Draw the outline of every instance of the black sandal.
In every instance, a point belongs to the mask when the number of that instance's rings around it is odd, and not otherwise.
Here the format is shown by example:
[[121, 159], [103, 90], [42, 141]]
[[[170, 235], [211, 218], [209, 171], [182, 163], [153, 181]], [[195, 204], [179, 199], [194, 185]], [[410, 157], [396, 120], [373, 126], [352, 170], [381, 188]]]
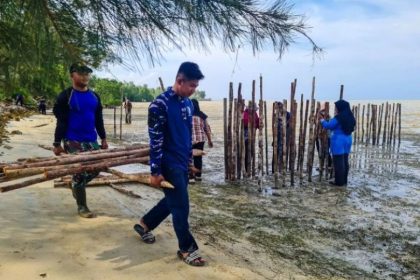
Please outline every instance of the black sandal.
[[206, 262], [201, 256], [198, 251], [199, 250], [192, 251], [194, 252], [189, 252], [187, 256], [184, 257], [181, 251], [179, 250], [178, 249], [177, 256], [186, 263], [192, 266], [198, 266], [196, 267], [203, 266], [204, 266]]
[[151, 244], [155, 242], [155, 237], [152, 233], [151, 231], [145, 231], [143, 227], [139, 224], [135, 224], [134, 226], [134, 230], [139, 234], [143, 242], [148, 243], [146, 244]]

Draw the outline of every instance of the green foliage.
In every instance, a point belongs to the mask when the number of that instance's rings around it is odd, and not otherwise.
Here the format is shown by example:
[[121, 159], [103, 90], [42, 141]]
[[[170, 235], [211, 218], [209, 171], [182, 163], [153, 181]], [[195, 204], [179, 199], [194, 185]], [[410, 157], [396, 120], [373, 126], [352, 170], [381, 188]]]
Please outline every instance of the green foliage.
[[[82, 61], [94, 67], [111, 62], [117, 63], [136, 68], [146, 62], [153, 65], [161, 59], [163, 53], [174, 48], [181, 49], [185, 46], [207, 49], [218, 41], [225, 49], [234, 50], [243, 45], [250, 45], [255, 53], [270, 45], [281, 56], [298, 35], [307, 38], [315, 53], [321, 50], [306, 33], [307, 28], [302, 17], [294, 15], [285, 0], [275, 0], [263, 5], [257, 0], [217, 0], [211, 1], [170, 0], [0, 0], [0, 99], [11, 98], [19, 91], [27, 97], [52, 97], [68, 85], [67, 67], [74, 61]], [[148, 100], [156, 94], [156, 90], [124, 84], [124, 89], [133, 99]], [[105, 90], [104, 96], [107, 101], [113, 104], [118, 87], [112, 83], [109, 88], [100, 82], [97, 86]]]

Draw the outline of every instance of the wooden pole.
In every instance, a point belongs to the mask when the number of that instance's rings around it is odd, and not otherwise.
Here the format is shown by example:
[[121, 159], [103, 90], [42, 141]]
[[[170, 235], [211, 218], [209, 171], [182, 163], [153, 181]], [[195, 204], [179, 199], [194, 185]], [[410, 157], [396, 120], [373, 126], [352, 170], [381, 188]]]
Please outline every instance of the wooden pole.
[[251, 163], [252, 161], [251, 156], [252, 158], [251, 151], [252, 151], [251, 146], [251, 138], [252, 120], [251, 115], [252, 111], [251, 106], [252, 108], [252, 101], [249, 101], [248, 106], [248, 131], [247, 142], [248, 144], [246, 145], [247, 153], [246, 163], [247, 177], [250, 177], [251, 175]]
[[256, 172], [256, 152], [255, 148], [256, 140], [255, 142], [256, 136], [255, 116], [256, 110], [256, 104], [255, 100], [256, 88], [256, 82], [257, 81], [253, 80], [252, 85], [252, 121], [251, 140], [251, 156], [252, 162], [251, 160], [252, 168], [252, 178], [255, 178]]
[[376, 140], [376, 145], [379, 145], [381, 133], [382, 128], [382, 124], [383, 112], [384, 105], [383, 103], [379, 106], [378, 119], [378, 128]]
[[[328, 179], [329, 173], [329, 168], [330, 166], [328, 164], [329, 153], [328, 138], [328, 131], [325, 129], [323, 129], [323, 153], [324, 161], [325, 169], [324, 167], [325, 173], [325, 178]], [[325, 111], [327, 116], [327, 120], [329, 120], [330, 119], [329, 114], [330, 109], [329, 106], [329, 102], [326, 102], [325, 105]]]
[[322, 150], [320, 134], [321, 126], [319, 121], [317, 117], [318, 116], [321, 109], [321, 103], [318, 101], [316, 104], [316, 109], [315, 120], [316, 122], [314, 132], [314, 141], [318, 140], [319, 144], [318, 156], [319, 160], [319, 180], [321, 180], [323, 172], [323, 166], [321, 163], [321, 158]]
[[362, 121], [361, 126], [362, 130], [361, 141], [363, 144], [365, 140], [365, 128], [364, 123], [365, 109], [365, 105], [363, 105], [362, 110]]
[[241, 173], [242, 177], [246, 177], [247, 176], [246, 169], [245, 155], [246, 151], [245, 138], [245, 127], [244, 129], [245, 124], [243, 119], [243, 115], [245, 107], [245, 101], [241, 96], [241, 117], [240, 115], [241, 120], [241, 124], [240, 141], [240, 150], [241, 152], [240, 159]]
[[377, 122], [377, 105], [372, 105], [372, 145], [374, 145], [376, 144]]
[[359, 144], [360, 138], [360, 129], [361, 125], [360, 120], [360, 107], [361, 109], [360, 102], [357, 107], [357, 141]]
[[296, 136], [297, 108], [297, 102], [293, 100], [292, 112], [291, 125], [291, 129], [290, 150], [291, 150], [290, 155], [290, 166], [291, 182], [291, 186], [294, 186], [295, 165], [296, 155]]
[[302, 136], [302, 148], [301, 146], [302, 152], [300, 164], [300, 169], [299, 167], [300, 175], [299, 173], [300, 178], [300, 182], [302, 185], [303, 179], [303, 166], [305, 154], [306, 139], [307, 129], [308, 116], [309, 104], [309, 100], [306, 100], [305, 115], [304, 122], [303, 120], [304, 126]]
[[241, 164], [242, 148], [243, 148], [241, 144], [242, 144], [241, 139], [242, 141], [243, 127], [242, 121], [243, 107], [243, 103], [241, 91], [242, 86], [239, 82], [238, 89], [237, 106], [236, 123], [237, 123], [236, 128], [235, 135], [236, 133], [236, 145], [237, 149], [236, 158], [236, 167], [237, 179], [241, 179]]
[[370, 140], [370, 121], [371, 123], [370, 114], [370, 109], [371, 105], [369, 102], [367, 106], [367, 110], [366, 127], [366, 137], [365, 141], [366, 145], [368, 145]]
[[265, 100], [264, 102], [264, 116], [265, 124], [264, 122], [265, 138], [265, 155], [266, 161], [265, 159], [266, 167], [266, 173], [268, 176], [269, 172], [269, 168], [268, 151], [268, 133], [267, 128], [268, 124], [267, 117], [267, 105]]
[[224, 121], [223, 123], [224, 133], [224, 152], [225, 170], [225, 180], [228, 180], [229, 176], [228, 175], [229, 166], [228, 155], [228, 143], [227, 116], [227, 98], [224, 98], [223, 101], [223, 106], [224, 110], [223, 113], [224, 113], [223, 117]]
[[[264, 117], [265, 119], [264, 112], [263, 91], [263, 82], [261, 74], [260, 76], [260, 90], [259, 111], [259, 121], [258, 140], [259, 154], [258, 171], [259, 183], [262, 184], [262, 176], [264, 173], [264, 140], [263, 136], [264, 122]], [[263, 186], [260, 186], [260, 190], [261, 188]]]
[[300, 115], [299, 122], [299, 128], [298, 147], [298, 156], [296, 170], [297, 172], [300, 171], [300, 163], [302, 155], [302, 151], [303, 131], [303, 94], [301, 94], [300, 108], [299, 113], [300, 111], [299, 117]]
[[402, 143], [401, 142], [401, 111], [402, 107], [400, 102], [398, 105], [399, 108], [398, 113], [398, 123], [399, 121], [398, 130], [398, 144]]
[[[324, 173], [325, 151], [325, 144], [326, 146], [325, 140], [326, 130], [322, 128], [318, 120], [317, 125], [317, 137], [319, 145], [318, 155], [319, 161], [319, 181], [321, 181]], [[317, 101], [317, 112], [320, 112], [321, 108], [321, 103]]]
[[398, 102], [396, 105], [394, 120], [394, 127], [393, 140], [393, 144], [395, 147], [397, 132], [398, 116]]
[[388, 140], [387, 144], [391, 145], [392, 143], [392, 139], [394, 128], [394, 123], [395, 107], [395, 103], [393, 103], [392, 106], [392, 112], [390, 116], [391, 121], [390, 122], [390, 128]]
[[311, 102], [311, 111], [309, 119], [309, 136], [308, 147], [307, 164], [308, 182], [312, 182], [312, 172], [314, 153], [315, 140], [314, 137], [314, 126], [316, 121], [315, 110], [315, 101], [314, 97], [315, 91], [315, 78], [314, 76], [312, 81]]
[[282, 127], [282, 146], [281, 148], [282, 152], [282, 156], [280, 160], [281, 165], [282, 177], [282, 186], [285, 187], [286, 185], [286, 176], [287, 162], [286, 158], [287, 144], [287, 136], [288, 138], [287, 131], [288, 131], [287, 124], [287, 101], [288, 100], [284, 99], [282, 104], [279, 104], [281, 107]]
[[159, 76], [159, 80], [160, 86], [162, 91], [165, 91], [165, 89], [162, 78], [160, 77]]
[[233, 119], [232, 144], [232, 169], [231, 174], [232, 172], [232, 180], [236, 181], [237, 177], [237, 141], [238, 137], [237, 132], [238, 125], [237, 121], [238, 107], [238, 103], [237, 98], [233, 98], [233, 113], [232, 117]]
[[387, 132], [387, 128], [388, 122], [387, 124], [389, 110], [388, 103], [387, 101], [385, 105], [385, 109], [384, 126], [383, 137], [382, 141], [382, 145], [385, 145], [386, 143]]
[[273, 106], [273, 121], [272, 119], [273, 125], [273, 168], [274, 174], [275, 188], [278, 188], [278, 138], [278, 122], [279, 110], [278, 103], [274, 101]]
[[119, 138], [121, 141], [122, 137], [122, 126], [123, 112], [122, 114], [123, 110], [123, 95], [122, 86], [120, 90], [121, 94], [121, 98], [120, 111], [120, 133]]
[[342, 100], [343, 98], [344, 89], [344, 85], [341, 85], [340, 88], [340, 98], [338, 99]]
[[232, 144], [233, 146], [232, 138], [232, 119], [233, 99], [233, 84], [234, 83], [230, 82], [229, 87], [229, 94], [228, 113], [228, 154], [229, 168], [228, 172], [229, 172], [228, 178], [229, 180], [233, 180], [232, 171], [234, 167], [233, 164]]

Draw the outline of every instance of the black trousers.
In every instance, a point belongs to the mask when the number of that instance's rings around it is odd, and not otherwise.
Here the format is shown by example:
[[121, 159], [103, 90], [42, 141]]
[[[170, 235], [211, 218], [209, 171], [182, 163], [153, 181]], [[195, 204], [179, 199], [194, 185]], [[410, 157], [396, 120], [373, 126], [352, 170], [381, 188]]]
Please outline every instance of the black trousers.
[[[202, 158], [202, 156], [195, 156], [193, 157], [194, 163], [194, 167], [195, 167], [200, 170], [202, 170], [203, 163]], [[193, 144], [192, 147], [193, 149], [204, 150], [204, 146], [205, 142], [198, 142], [200, 143]], [[196, 173], [195, 176], [200, 177], [201, 177], [201, 171], [200, 173]]]
[[346, 185], [348, 181], [349, 165], [349, 154], [344, 154], [340, 155], [333, 155], [334, 172], [335, 176], [335, 185], [340, 186]]

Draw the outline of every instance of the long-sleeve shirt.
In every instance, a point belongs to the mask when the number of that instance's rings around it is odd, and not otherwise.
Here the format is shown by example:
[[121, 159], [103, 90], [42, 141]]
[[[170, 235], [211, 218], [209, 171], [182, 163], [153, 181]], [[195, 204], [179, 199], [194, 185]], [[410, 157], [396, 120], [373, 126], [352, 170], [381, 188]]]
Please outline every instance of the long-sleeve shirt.
[[106, 138], [102, 112], [102, 106], [99, 95], [89, 89], [87, 92], [80, 92], [72, 88], [68, 88], [59, 94], [54, 105], [53, 111], [57, 119], [57, 123], [54, 138], [54, 142], [60, 142], [64, 139], [82, 142], [92, 142], [97, 140], [97, 134], [102, 139]]
[[211, 130], [210, 126], [207, 121], [208, 120], [205, 120], [199, 116], [194, 115], [193, 117], [192, 142], [194, 144], [201, 142], [205, 142], [207, 138], [207, 135], [211, 135]]
[[351, 151], [352, 141], [352, 137], [350, 133], [350, 135], [346, 135], [342, 129], [341, 126], [336, 118], [334, 118], [328, 121], [323, 119], [321, 122], [322, 127], [326, 129], [331, 130], [330, 143], [331, 143], [330, 148], [332, 154], [335, 155], [349, 154]]
[[192, 157], [192, 120], [193, 106], [191, 101], [187, 98], [178, 96], [169, 86], [168, 90], [158, 96], [149, 106], [148, 123], [148, 127], [150, 142], [150, 157], [151, 175], [158, 175], [162, 174], [162, 166], [166, 166], [175, 167], [187, 171]]

